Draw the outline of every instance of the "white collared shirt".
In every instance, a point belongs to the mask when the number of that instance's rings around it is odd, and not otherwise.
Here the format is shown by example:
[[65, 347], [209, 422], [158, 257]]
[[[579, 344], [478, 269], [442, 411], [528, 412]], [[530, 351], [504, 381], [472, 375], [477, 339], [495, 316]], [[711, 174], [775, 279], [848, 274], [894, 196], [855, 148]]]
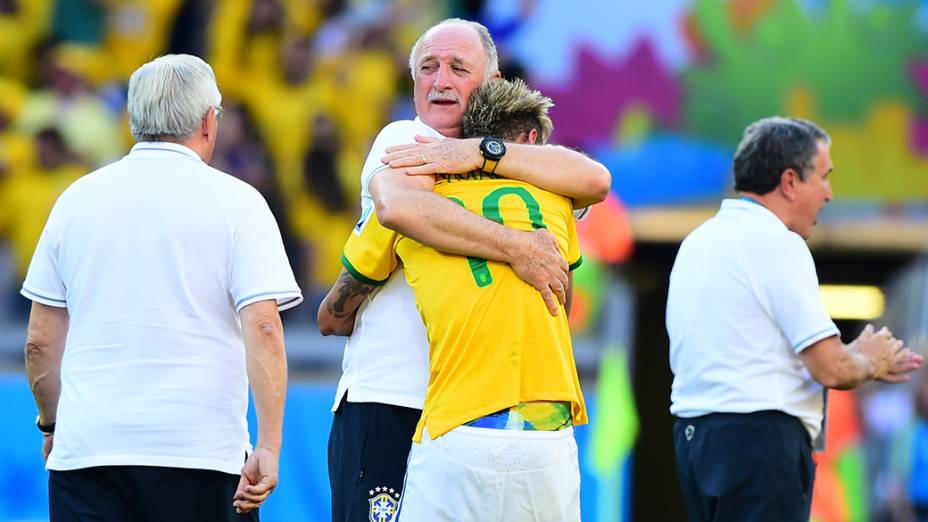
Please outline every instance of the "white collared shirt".
[[776, 215], [757, 203], [743, 199], [723, 201], [719, 212], [689, 235], [682, 243], [671, 274], [666, 317], [666, 325], [670, 340], [670, 364], [674, 375], [670, 412], [679, 417], [692, 417], [717, 412], [745, 413], [763, 410], [778, 410], [800, 418], [814, 441], [821, 427], [823, 410], [823, 388], [811, 378], [799, 353], [821, 339], [840, 334], [822, 304], [813, 258], [800, 235], [790, 231]]
[[275, 298], [282, 310], [303, 300], [286, 256], [277, 225], [263, 197], [253, 187], [205, 164], [191, 149], [173, 143], [140, 143], [135, 145], [127, 156], [76, 181], [58, 198], [39, 241], [21, 293], [33, 301], [54, 307], [68, 307], [70, 322], [61, 370], [62, 386], [54, 448], [47, 462], [48, 469], [65, 470], [108, 465], [137, 465], [208, 469], [239, 475], [245, 454], [250, 448], [245, 415], [249, 399], [245, 355], [238, 312], [250, 303]]
[[[395, 271], [383, 286], [368, 297], [358, 310], [354, 330], [346, 343], [342, 367], [343, 373], [338, 385], [332, 411], [336, 410], [346, 392], [348, 402], [370, 402], [422, 409], [429, 375], [428, 346], [425, 328], [415, 303], [415, 297], [406, 280], [402, 268]], [[374, 175], [388, 167], [381, 162], [387, 147], [402, 144], [415, 143], [416, 134], [441, 138], [441, 134], [417, 118], [413, 120], [403, 120], [390, 123], [376, 137], [363, 168], [361, 176], [361, 218], [359, 225], [365, 222], [374, 207], [369, 185]]]

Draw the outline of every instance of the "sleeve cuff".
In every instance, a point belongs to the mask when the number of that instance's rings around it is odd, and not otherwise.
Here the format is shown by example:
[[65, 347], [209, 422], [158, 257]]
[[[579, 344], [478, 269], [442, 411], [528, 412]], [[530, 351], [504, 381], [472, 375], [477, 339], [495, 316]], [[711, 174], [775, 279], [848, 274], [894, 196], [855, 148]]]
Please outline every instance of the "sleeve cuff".
[[574, 209], [573, 212], [576, 221], [581, 221], [587, 218], [591, 212], [592, 206], [588, 206], [580, 209]]
[[34, 302], [53, 307], [62, 308], [67, 308], [67, 303], [63, 298], [59, 298], [52, 296], [47, 293], [33, 291], [24, 285], [20, 291], [20, 294]]
[[302, 294], [298, 291], [277, 291], [273, 292], [265, 292], [246, 297], [236, 302], [235, 308], [236, 312], [240, 312], [242, 308], [259, 301], [274, 299], [277, 303], [278, 310], [283, 311], [294, 307], [300, 304], [303, 300]]
[[379, 280], [373, 279], [364, 275], [357, 270], [343, 254], [341, 260], [342, 264], [349, 273], [357, 280], [362, 283], [373, 286], [383, 286], [389, 277], [383, 280]]
[[583, 264], [583, 258], [581, 255], [578, 259], [569, 265], [569, 271], [573, 271], [578, 268]]
[[831, 326], [807, 337], [794, 345], [794, 350], [797, 354], [819, 341], [826, 338], [837, 335], [840, 336], [840, 332], [835, 325], [831, 325]]

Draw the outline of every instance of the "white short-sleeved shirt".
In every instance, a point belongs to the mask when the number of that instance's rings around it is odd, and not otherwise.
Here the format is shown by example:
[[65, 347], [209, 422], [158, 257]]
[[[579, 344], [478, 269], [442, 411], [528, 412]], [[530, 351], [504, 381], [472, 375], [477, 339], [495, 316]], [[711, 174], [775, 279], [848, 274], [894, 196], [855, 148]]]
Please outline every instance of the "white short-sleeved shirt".
[[[358, 310], [354, 331], [347, 340], [342, 365], [343, 373], [338, 385], [333, 408], [334, 412], [347, 392], [348, 402], [373, 402], [422, 409], [429, 377], [428, 346], [425, 328], [415, 303], [415, 298], [401, 268], [392, 274], [383, 287], [370, 295]], [[387, 147], [400, 144], [415, 143], [416, 135], [444, 137], [417, 118], [413, 120], [403, 120], [390, 123], [376, 137], [363, 168], [361, 176], [361, 219], [356, 230], [368, 219], [373, 208], [373, 200], [369, 189], [370, 181], [375, 174], [387, 168], [381, 161]]]
[[666, 317], [666, 325], [670, 340], [670, 362], [673, 375], [671, 414], [686, 418], [717, 412], [745, 413], [764, 410], [778, 410], [800, 418], [814, 440], [821, 429], [823, 412], [823, 388], [811, 378], [800, 356], [801, 351], [825, 338], [840, 334], [828, 315], [821, 299], [814, 263], [808, 247], [799, 235], [790, 231], [777, 216], [758, 203], [742, 199], [723, 201], [719, 212], [689, 235], [682, 243], [671, 274]]
[[263, 197], [252, 186], [206, 165], [193, 151], [176, 143], [137, 143], [126, 157], [79, 179], [61, 195], [50, 215], [20, 293], [37, 303], [69, 309], [70, 323], [61, 369], [62, 385], [54, 448], [47, 462], [48, 469], [65, 470], [107, 465], [140, 465], [206, 469], [238, 474], [250, 447], [246, 422], [248, 391], [244, 348], [238, 312], [247, 304], [275, 298], [281, 310], [297, 305], [302, 299], [283, 247], [278, 227]]

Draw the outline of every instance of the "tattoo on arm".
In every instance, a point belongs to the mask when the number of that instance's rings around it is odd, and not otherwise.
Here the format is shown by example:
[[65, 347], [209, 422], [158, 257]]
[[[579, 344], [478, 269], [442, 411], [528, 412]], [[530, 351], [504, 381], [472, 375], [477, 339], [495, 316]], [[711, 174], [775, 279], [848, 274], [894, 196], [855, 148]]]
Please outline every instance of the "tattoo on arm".
[[358, 281], [350, 273], [342, 273], [336, 282], [337, 296], [334, 300], [326, 300], [326, 308], [329, 313], [338, 318], [344, 318], [353, 315], [356, 311], [362, 300], [373, 291], [375, 287]]

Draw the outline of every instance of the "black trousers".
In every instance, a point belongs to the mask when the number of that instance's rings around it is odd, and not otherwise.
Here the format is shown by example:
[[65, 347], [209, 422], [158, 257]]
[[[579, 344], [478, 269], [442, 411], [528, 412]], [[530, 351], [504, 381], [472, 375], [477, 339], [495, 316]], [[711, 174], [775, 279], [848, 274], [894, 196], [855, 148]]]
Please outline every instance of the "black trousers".
[[50, 522], [160, 522], [164, 521], [187, 522], [217, 521], [256, 522], [260, 519], [257, 510], [239, 516], [231, 504], [241, 476], [209, 470], [143, 466], [104, 466], [65, 471], [50, 471], [49, 486]]
[[678, 418], [674, 425], [677, 471], [689, 520], [703, 522], [805, 522], [809, 520], [815, 468], [808, 432], [797, 418], [778, 411], [763, 411], [746, 414], [717, 413], [694, 418]]
[[421, 415], [421, 410], [377, 403], [352, 403], [343, 398], [333, 418], [328, 445], [328, 464], [332, 503], [332, 522], [367, 522], [374, 520], [387, 522], [391, 521], [399, 502], [407, 464], [407, 460], [416, 426]]

